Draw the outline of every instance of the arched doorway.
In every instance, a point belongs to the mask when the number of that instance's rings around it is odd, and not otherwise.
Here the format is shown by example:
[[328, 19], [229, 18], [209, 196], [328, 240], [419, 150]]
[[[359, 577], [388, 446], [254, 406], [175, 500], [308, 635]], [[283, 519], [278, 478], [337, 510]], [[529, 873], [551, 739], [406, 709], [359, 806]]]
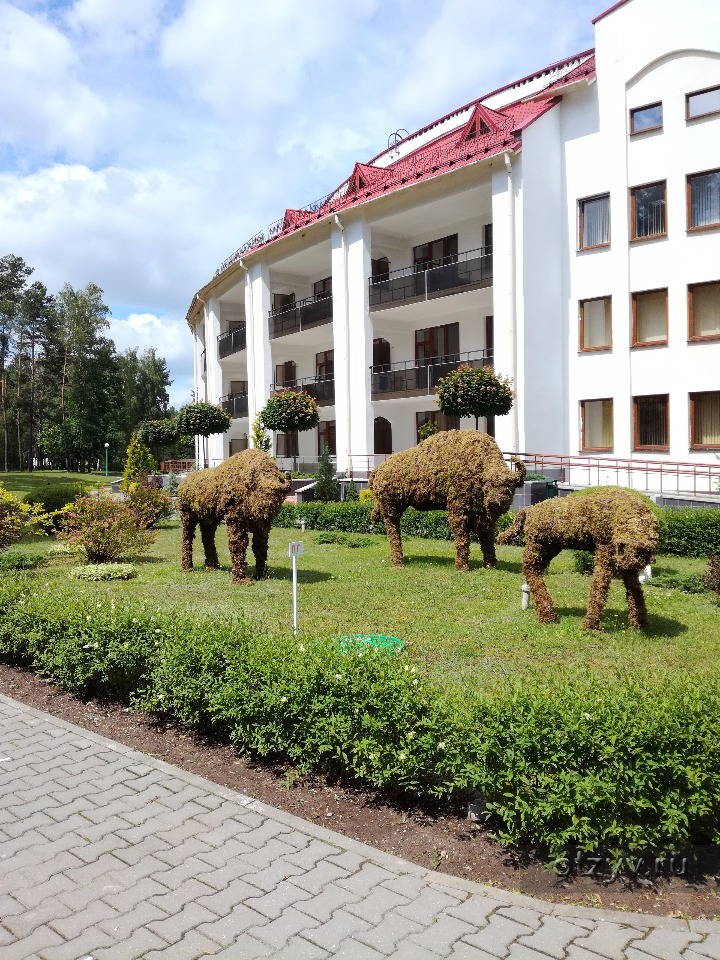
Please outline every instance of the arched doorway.
[[383, 417], [376, 417], [374, 421], [374, 454], [380, 454], [387, 455], [392, 453], [392, 426], [389, 420]]

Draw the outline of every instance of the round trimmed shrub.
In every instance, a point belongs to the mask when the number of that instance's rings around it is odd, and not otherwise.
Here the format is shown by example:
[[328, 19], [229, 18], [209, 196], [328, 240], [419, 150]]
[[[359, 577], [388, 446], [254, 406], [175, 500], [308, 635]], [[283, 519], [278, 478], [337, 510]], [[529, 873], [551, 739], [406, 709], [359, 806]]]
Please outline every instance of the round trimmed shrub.
[[30, 492], [24, 496], [24, 502], [31, 505], [39, 505], [45, 513], [57, 512], [69, 504], [73, 503], [78, 496], [86, 495], [89, 489], [87, 485], [80, 483], [75, 484], [69, 483], [49, 484], [46, 488]]

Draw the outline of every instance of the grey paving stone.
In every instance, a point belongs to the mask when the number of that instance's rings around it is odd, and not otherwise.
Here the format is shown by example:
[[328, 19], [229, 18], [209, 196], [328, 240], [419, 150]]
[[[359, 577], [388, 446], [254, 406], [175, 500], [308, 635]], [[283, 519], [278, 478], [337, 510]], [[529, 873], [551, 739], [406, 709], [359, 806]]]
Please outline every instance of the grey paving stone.
[[204, 937], [195, 930], [190, 929], [180, 940], [161, 950], [154, 950], [144, 955], [144, 960], [196, 960], [213, 955], [216, 951], [216, 944]]
[[271, 956], [274, 952], [273, 947], [246, 934], [241, 934], [234, 941], [232, 945], [224, 948], [218, 947], [219, 952], [212, 955], [214, 960], [258, 960]]
[[365, 862], [357, 872], [343, 879], [337, 881], [339, 885], [355, 893], [366, 895], [369, 893], [384, 880], [392, 879], [393, 875], [390, 871], [373, 863]]
[[463, 941], [468, 943], [495, 956], [502, 958], [507, 957], [510, 950], [510, 945], [520, 936], [531, 932], [527, 926], [509, 918], [494, 913], [489, 919], [486, 926], [477, 933], [470, 933], [463, 937]]
[[93, 956], [98, 949], [109, 946], [112, 942], [111, 938], [96, 928], [82, 934], [76, 938], [45, 949], [40, 952], [40, 956], [45, 960], [83, 960], [89, 956]]
[[601, 956], [610, 960], [624, 960], [625, 954], [625, 949], [630, 941], [639, 939], [637, 929], [617, 924], [601, 922], [588, 934], [582, 934], [573, 941], [573, 946]]
[[383, 953], [395, 956], [398, 944], [412, 934], [418, 933], [423, 930], [423, 925], [417, 922], [391, 913], [383, 919], [372, 924], [369, 930], [355, 933], [354, 938]]
[[57, 933], [46, 926], [39, 926], [29, 936], [15, 941], [14, 943], [3, 946], [2, 953], [3, 960], [27, 960], [46, 951], [51, 947], [62, 943], [63, 939]]
[[270, 892], [275, 889], [278, 885], [294, 877], [303, 875], [305, 872], [302, 867], [293, 863], [289, 863], [287, 857], [282, 857], [266, 868], [247, 876], [253, 885], [266, 892]]
[[78, 937], [86, 931], [99, 925], [101, 921], [112, 918], [117, 918], [118, 914], [110, 905], [100, 900], [90, 902], [85, 909], [62, 918], [51, 921], [47, 924], [59, 933], [68, 941]]
[[498, 909], [498, 913], [502, 916], [509, 918], [531, 929], [536, 930], [540, 928], [543, 914], [535, 910], [530, 909], [526, 907], [512, 906], [503, 906]]
[[328, 922], [335, 911], [355, 902], [359, 899], [358, 895], [330, 883], [326, 889], [307, 900], [296, 904], [296, 908], [322, 922]]
[[102, 921], [97, 925], [115, 941], [123, 941], [129, 938], [137, 929], [146, 928], [154, 921], [166, 919], [168, 914], [157, 906], [144, 902], [135, 905], [132, 909], [123, 913], [118, 913], [111, 918]]
[[[398, 905], [397, 913], [405, 917], [423, 923], [432, 922], [435, 917], [451, 908], [456, 908], [461, 905], [461, 901], [446, 894], [431, 889], [427, 887], [421, 887], [417, 895], [412, 899], [407, 898], [412, 889], [410, 884], [410, 890], [404, 895], [406, 903]], [[383, 884], [382, 889], [391, 888], [391, 882]], [[392, 889], [397, 891], [399, 884]], [[415, 878], [401, 878], [413, 880]]]
[[254, 910], [273, 920], [281, 916], [289, 905], [300, 906], [303, 901], [310, 899], [312, 895], [308, 892], [294, 885], [285, 882], [279, 884], [276, 888], [259, 897], [255, 897], [244, 900], [245, 905]]
[[179, 886], [164, 890], [164, 892], [151, 896], [146, 903], [159, 908], [166, 914], [175, 914], [179, 912], [188, 904], [197, 902], [200, 898], [204, 898], [214, 891], [198, 879], [190, 878]]
[[58, 921], [71, 913], [71, 909], [53, 896], [44, 900], [32, 909], [28, 910], [20, 906], [20, 912], [11, 915], [5, 914], [2, 919], [2, 923], [13, 935], [18, 940], [29, 936], [37, 928], [54, 921]]
[[[542, 916], [540, 928], [526, 936], [519, 936], [515, 945], [543, 952], [560, 960], [564, 958], [567, 946], [586, 932], [582, 927], [567, 920], [552, 916]], [[506, 916], [508, 912], [502, 909], [499, 913]]]
[[351, 939], [343, 943], [332, 955], [335, 960], [386, 960], [386, 955], [381, 953], [373, 948]]
[[314, 920], [315, 928], [304, 931], [303, 936], [335, 955], [344, 941], [353, 940], [357, 933], [370, 930], [370, 924], [342, 909], [338, 909], [328, 921], [319, 924]]
[[408, 942], [433, 951], [442, 955], [449, 953], [454, 943], [467, 934], [473, 933], [476, 928], [456, 918], [443, 914], [436, 918], [420, 932], [409, 936]]
[[[312, 894], [318, 894], [330, 884], [350, 877], [349, 872], [327, 860], [322, 861], [309, 871], [293, 878], [293, 883]], [[360, 889], [348, 891], [361, 897], [365, 892], [366, 886], [361, 884]]]
[[282, 949], [273, 951], [272, 956], [273, 960], [324, 960], [333, 954], [315, 944], [301, 937], [293, 937]]
[[120, 943], [116, 942], [105, 948], [100, 948], [92, 954], [94, 960], [143, 960], [151, 951], [167, 949], [166, 942], [146, 929], [140, 928], [133, 932], [129, 938], [124, 940]]
[[242, 904], [238, 904], [227, 914], [219, 919], [215, 917], [210, 921], [202, 923], [197, 928], [199, 932], [222, 945], [232, 944], [243, 934], [251, 928], [255, 929], [267, 921], [266, 917], [251, 910]]
[[102, 892], [102, 899], [121, 914], [134, 911], [140, 905], [153, 896], [167, 892], [168, 888], [152, 877], [143, 877], [137, 882], [126, 888], [111, 892]]
[[678, 960], [687, 947], [703, 939], [702, 935], [696, 933], [655, 929], [649, 931], [645, 937], [630, 942], [626, 950], [627, 960], [646, 960], [651, 957], [655, 960]]
[[408, 905], [409, 901], [404, 897], [385, 888], [376, 888], [369, 895], [353, 904], [348, 906], [347, 910], [372, 924], [379, 924], [385, 917], [389, 911], [394, 911], [404, 906]]
[[490, 916], [503, 905], [496, 900], [474, 894], [457, 906], [452, 905], [445, 908], [445, 912], [450, 916], [457, 918], [473, 926], [484, 927]]
[[188, 903], [182, 908], [165, 919], [154, 921], [148, 925], [147, 929], [156, 934], [170, 944], [176, 943], [189, 931], [208, 921], [216, 920], [215, 916], [206, 908], [193, 903]]
[[[42, 883], [20, 888], [13, 892], [12, 898], [20, 902], [26, 909], [31, 909], [41, 903], [47, 898], [51, 898], [75, 889], [71, 881], [62, 874], [57, 874]], [[2, 909], [2, 898], [0, 898], [0, 916], [6, 911]], [[7, 909], [8, 913], [16, 912]]]
[[276, 948], [283, 946], [294, 936], [300, 933], [309, 938], [315, 940], [310, 935], [318, 924], [316, 920], [300, 912], [292, 906], [285, 909], [280, 917], [248, 931], [252, 935]]
[[285, 856], [284, 860], [300, 867], [305, 871], [310, 870], [322, 860], [341, 852], [335, 847], [314, 838], [303, 848]]
[[[710, 960], [720, 960], [720, 933], [709, 933], [704, 936], [702, 940], [693, 945], [690, 949], [704, 957], [712, 958]], [[688, 957], [690, 952], [688, 951]]]

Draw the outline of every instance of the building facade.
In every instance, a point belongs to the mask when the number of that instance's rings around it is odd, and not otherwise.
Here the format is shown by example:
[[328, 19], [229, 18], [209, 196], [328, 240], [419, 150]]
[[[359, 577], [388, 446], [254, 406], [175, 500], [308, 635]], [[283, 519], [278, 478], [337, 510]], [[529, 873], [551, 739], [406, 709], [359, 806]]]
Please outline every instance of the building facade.
[[437, 380], [459, 364], [490, 365], [513, 380], [517, 399], [511, 414], [484, 425], [505, 451], [717, 465], [720, 448], [720, 9], [704, 0], [690, 0], [681, 8], [668, 0], [624, 0], [596, 18], [594, 47], [472, 102], [390, 146], [367, 163], [358, 163], [346, 181], [316, 204], [286, 211], [282, 219], [241, 247], [196, 295], [187, 314], [194, 340], [196, 396], [223, 404], [234, 415], [230, 432], [210, 439], [210, 462], [216, 462], [245, 446], [253, 419], [276, 387], [303, 387], [320, 401], [319, 431], [276, 437], [275, 453], [311, 465], [327, 442], [341, 471], [363, 472], [387, 454], [414, 445], [423, 422], [434, 419], [441, 428], [475, 424], [441, 418], [433, 397]]

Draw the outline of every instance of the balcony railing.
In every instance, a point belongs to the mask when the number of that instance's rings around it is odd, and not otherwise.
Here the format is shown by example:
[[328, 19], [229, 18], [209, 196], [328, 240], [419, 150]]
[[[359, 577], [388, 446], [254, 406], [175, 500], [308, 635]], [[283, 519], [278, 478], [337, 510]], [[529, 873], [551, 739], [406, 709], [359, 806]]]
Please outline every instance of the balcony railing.
[[333, 313], [332, 300], [332, 295], [316, 295], [297, 302], [293, 305], [277, 312], [272, 309], [269, 313], [269, 338], [273, 339], [332, 322]]
[[244, 322], [239, 326], [218, 336], [218, 353], [220, 360], [230, 355], [246, 349], [246, 324]]
[[229, 413], [232, 418], [240, 418], [248, 416], [248, 392], [231, 394], [221, 398], [221, 403], [222, 409]]
[[315, 399], [321, 407], [334, 404], [335, 400], [335, 394], [334, 375], [328, 376], [319, 376], [294, 380], [283, 384], [272, 384], [272, 390], [275, 391], [284, 389], [299, 390], [303, 390]]
[[479, 248], [424, 264], [393, 271], [386, 275], [369, 278], [369, 310], [376, 310], [404, 303], [432, 299], [491, 285], [493, 274], [493, 263], [492, 248]]
[[477, 350], [431, 358], [426, 361], [401, 361], [397, 363], [371, 366], [371, 399], [388, 399], [429, 394], [433, 394], [438, 383], [446, 374], [462, 365], [468, 365], [476, 369], [493, 365], [493, 350]]

